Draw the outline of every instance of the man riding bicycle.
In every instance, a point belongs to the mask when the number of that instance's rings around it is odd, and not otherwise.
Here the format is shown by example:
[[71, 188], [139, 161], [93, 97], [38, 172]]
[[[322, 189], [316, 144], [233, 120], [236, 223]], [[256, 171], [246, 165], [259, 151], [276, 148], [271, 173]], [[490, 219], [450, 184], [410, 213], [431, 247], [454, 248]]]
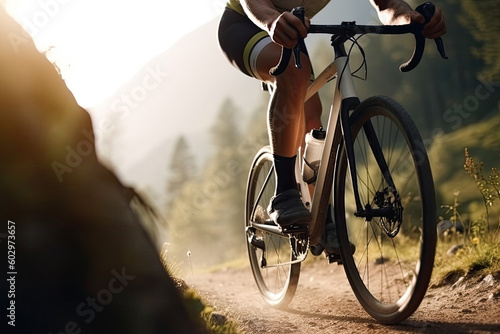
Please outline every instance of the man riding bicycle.
[[[290, 62], [284, 72], [275, 78], [268, 73], [278, 62], [281, 54], [282, 47], [292, 48], [297, 44], [299, 36], [305, 39], [311, 20], [330, 0], [229, 0], [219, 26], [219, 42], [222, 50], [230, 62], [244, 73], [271, 85], [274, 89], [268, 108], [268, 129], [270, 142], [273, 152], [275, 170], [277, 182], [275, 192], [268, 209], [269, 216], [285, 231], [292, 231], [308, 225], [312, 215], [302, 203], [294, 172], [297, 150], [303, 143], [305, 133], [321, 127], [321, 102], [317, 94], [304, 103], [306, 90], [313, 74], [308, 54], [300, 53], [301, 69], [296, 68], [294, 62]], [[399, 25], [413, 23], [425, 24], [424, 17], [412, 9], [404, 0], [370, 0], [383, 24]], [[446, 25], [441, 10], [437, 7], [434, 16], [423, 28], [423, 35], [428, 38], [436, 38], [446, 33]], [[329, 214], [325, 227], [328, 232], [323, 243], [329, 253], [338, 252], [338, 244], [332, 219]], [[306, 14], [305, 23], [289, 12], [296, 6], [304, 7]]]

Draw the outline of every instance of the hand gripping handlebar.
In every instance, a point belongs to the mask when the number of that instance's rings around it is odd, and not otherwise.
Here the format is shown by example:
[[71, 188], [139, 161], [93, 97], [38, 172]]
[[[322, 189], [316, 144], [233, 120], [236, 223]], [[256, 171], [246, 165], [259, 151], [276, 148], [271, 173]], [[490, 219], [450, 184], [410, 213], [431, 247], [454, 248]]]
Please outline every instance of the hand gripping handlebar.
[[[295, 60], [295, 64], [297, 68], [301, 68], [300, 59], [300, 52], [305, 50], [305, 44], [303, 38], [299, 37], [298, 42], [293, 49], [290, 49], [282, 47], [281, 57], [277, 65], [268, 72], [273, 76], [277, 76], [284, 72], [290, 60], [291, 56], [293, 50]], [[305, 9], [301, 7], [296, 7], [290, 12], [300, 19], [304, 25], [305, 19]]]
[[[403, 72], [407, 72], [413, 70], [419, 63], [423, 55], [425, 44], [425, 38], [422, 33], [423, 25], [416, 23], [404, 25], [386, 26], [377, 26], [357, 25], [354, 23], [343, 23], [340, 25], [311, 25], [309, 29], [309, 33], [327, 33], [335, 35], [342, 35], [351, 37], [357, 34], [375, 33], [376, 34], [403, 34], [412, 33], [415, 38], [415, 47], [411, 59], [398, 68]], [[292, 49], [282, 48], [281, 58], [278, 64], [270, 70], [270, 74], [274, 76], [280, 75], [287, 67], [293, 51], [295, 58], [296, 67], [301, 68], [299, 55], [301, 51], [305, 52], [305, 45], [303, 39], [299, 37], [297, 45]], [[424, 18], [427, 24], [434, 15], [435, 7], [431, 2], [427, 2], [418, 6], [415, 10], [421, 14]], [[440, 37], [434, 40], [438, 50], [443, 59], [447, 59], [442, 38]], [[296, 7], [291, 12], [304, 22], [304, 16], [305, 12], [302, 7]]]

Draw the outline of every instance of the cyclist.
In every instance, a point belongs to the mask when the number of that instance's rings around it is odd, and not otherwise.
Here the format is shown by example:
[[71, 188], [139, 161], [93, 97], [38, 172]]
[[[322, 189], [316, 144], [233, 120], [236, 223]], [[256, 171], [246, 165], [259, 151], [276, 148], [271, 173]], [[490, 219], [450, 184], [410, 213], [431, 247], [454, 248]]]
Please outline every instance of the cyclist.
[[[297, 69], [292, 60], [282, 75], [273, 78], [268, 71], [277, 64], [281, 54], [281, 47], [292, 48], [297, 42], [299, 36], [306, 38], [311, 18], [327, 5], [330, 0], [229, 0], [220, 22], [218, 36], [221, 49], [231, 63], [244, 73], [272, 85], [274, 89], [268, 108], [268, 129], [270, 142], [273, 152], [277, 184], [275, 192], [268, 209], [269, 216], [286, 232], [307, 225], [311, 219], [311, 214], [302, 203], [295, 178], [294, 167], [298, 148], [302, 143], [306, 132], [321, 127], [321, 103], [317, 94], [304, 104], [306, 90], [312, 75], [312, 68], [307, 54], [300, 54], [302, 69]], [[383, 24], [407, 24], [412, 22], [425, 23], [424, 18], [403, 0], [370, 0]], [[437, 38], [446, 32], [446, 25], [441, 10], [437, 7], [434, 16], [423, 28], [423, 35], [428, 38]], [[289, 11], [296, 6], [305, 7], [306, 17], [304, 24]], [[331, 246], [329, 251], [339, 250], [335, 235], [326, 243]], [[329, 215], [326, 226], [334, 233], [333, 223]]]

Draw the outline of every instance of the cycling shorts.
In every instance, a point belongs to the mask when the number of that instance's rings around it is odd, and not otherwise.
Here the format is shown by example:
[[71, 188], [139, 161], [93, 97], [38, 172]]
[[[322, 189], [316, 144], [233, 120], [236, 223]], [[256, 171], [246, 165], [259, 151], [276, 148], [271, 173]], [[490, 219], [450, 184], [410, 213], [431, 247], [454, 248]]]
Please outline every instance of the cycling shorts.
[[218, 35], [219, 44], [222, 51], [228, 59], [233, 65], [244, 73], [252, 77], [262, 80], [257, 73], [256, 66], [257, 57], [265, 46], [273, 42], [268, 34], [257, 26], [247, 17], [230, 8], [226, 7], [219, 24]]

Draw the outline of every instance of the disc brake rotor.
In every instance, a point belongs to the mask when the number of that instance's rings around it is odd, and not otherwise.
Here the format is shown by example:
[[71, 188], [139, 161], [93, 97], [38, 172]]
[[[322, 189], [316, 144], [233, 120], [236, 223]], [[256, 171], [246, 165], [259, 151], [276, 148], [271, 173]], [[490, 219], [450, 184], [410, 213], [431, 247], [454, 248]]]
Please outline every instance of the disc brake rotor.
[[385, 188], [382, 192], [377, 192], [374, 199], [374, 204], [380, 208], [392, 208], [393, 215], [380, 218], [380, 224], [385, 232], [389, 237], [394, 238], [399, 232], [400, 228], [402, 224], [402, 218], [403, 208], [401, 203], [401, 199], [398, 192], [394, 188], [389, 186]]

